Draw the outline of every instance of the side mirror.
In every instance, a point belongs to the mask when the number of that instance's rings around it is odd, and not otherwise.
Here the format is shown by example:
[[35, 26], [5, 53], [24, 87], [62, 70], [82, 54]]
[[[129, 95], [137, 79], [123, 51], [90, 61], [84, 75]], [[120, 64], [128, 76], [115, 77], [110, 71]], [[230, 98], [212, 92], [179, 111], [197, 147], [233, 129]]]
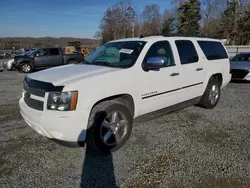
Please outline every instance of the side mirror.
[[165, 60], [161, 57], [152, 57], [148, 59], [146, 63], [145, 67], [150, 70], [153, 69], [158, 69], [163, 67], [165, 62]]

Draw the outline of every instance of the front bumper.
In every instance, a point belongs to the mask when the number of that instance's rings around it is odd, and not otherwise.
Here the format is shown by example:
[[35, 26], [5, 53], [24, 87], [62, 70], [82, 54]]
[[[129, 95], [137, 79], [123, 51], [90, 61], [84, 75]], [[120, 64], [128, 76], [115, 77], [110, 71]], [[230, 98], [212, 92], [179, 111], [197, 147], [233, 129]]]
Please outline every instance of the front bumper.
[[5, 61], [3, 65], [4, 69], [8, 70], [12, 70], [12, 67], [13, 63], [6, 62]]
[[233, 69], [231, 70], [232, 76], [232, 80], [250, 80], [250, 70], [238, 69]]
[[38, 133], [48, 138], [55, 140], [72, 143], [81, 143], [85, 142], [88, 119], [89, 114], [87, 110], [82, 110], [66, 112], [50, 111], [48, 110], [40, 111], [30, 108], [25, 102], [23, 98], [19, 99], [20, 112], [25, 122], [33, 129]]

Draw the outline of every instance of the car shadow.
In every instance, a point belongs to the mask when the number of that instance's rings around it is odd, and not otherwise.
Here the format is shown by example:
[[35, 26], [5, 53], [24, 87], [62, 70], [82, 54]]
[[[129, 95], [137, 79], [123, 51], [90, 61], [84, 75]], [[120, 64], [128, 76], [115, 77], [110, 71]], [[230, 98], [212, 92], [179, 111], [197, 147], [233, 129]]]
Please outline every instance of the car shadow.
[[83, 188], [97, 188], [104, 187], [115, 188], [117, 187], [114, 173], [113, 158], [111, 153], [105, 153], [105, 154], [93, 151], [92, 149], [87, 146], [85, 154], [85, 157], [82, 169], [81, 182], [80, 187]]
[[[100, 188], [102, 187], [115, 188], [117, 187], [116, 182], [116, 177], [115, 179], [113, 160], [112, 154], [110, 152], [106, 153], [99, 152], [95, 151], [86, 144], [86, 147], [85, 156], [82, 168], [81, 180], [80, 187], [83, 188]], [[94, 122], [100, 122], [96, 119], [101, 116], [105, 116], [107, 114], [104, 112], [99, 112], [95, 115], [93, 123]], [[79, 136], [78, 140], [82, 140], [81, 137], [85, 136], [87, 130], [83, 130], [81, 134]], [[89, 127], [93, 128], [93, 125]]]

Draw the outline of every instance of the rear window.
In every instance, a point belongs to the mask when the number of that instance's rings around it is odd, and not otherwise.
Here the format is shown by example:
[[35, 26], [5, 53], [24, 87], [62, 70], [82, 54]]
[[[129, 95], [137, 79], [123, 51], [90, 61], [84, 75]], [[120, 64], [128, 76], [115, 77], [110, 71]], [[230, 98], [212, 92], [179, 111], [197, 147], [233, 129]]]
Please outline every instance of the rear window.
[[198, 43], [202, 50], [208, 60], [213, 60], [224, 59], [228, 59], [228, 56], [226, 51], [221, 42], [209, 41], [198, 41]]
[[178, 51], [181, 62], [181, 64], [187, 64], [194, 63], [198, 62], [199, 58], [194, 45], [191, 41], [187, 40], [177, 40], [175, 41]]
[[48, 54], [53, 55], [59, 55], [59, 50], [56, 48], [51, 48], [53, 49], [49, 49], [49, 50], [50, 53]]

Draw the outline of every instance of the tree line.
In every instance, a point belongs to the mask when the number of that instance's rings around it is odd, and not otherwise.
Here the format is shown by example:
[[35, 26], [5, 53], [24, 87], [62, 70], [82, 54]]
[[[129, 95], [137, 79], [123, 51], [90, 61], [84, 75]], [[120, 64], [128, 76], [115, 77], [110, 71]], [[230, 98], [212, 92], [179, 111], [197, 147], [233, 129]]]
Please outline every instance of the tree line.
[[97, 39], [102, 39], [102, 43], [112, 40], [123, 38], [153, 35], [176, 36], [211, 37], [209, 38], [226, 39], [231, 45], [245, 45], [250, 43], [250, 2], [247, 0], [187, 0], [189, 1], [181, 0], [172, 0], [172, 9], [166, 9], [162, 14], [159, 6], [155, 4], [146, 5], [142, 12], [138, 12], [134, 6], [134, 5], [125, 0], [122, 0], [107, 9], [101, 21], [99, 29], [94, 36]]
[[6, 37], [4, 38], [0, 38], [0, 50], [4, 50], [3, 49], [9, 50], [15, 47], [15, 49], [25, 48], [26, 49], [38, 48], [53, 47], [64, 47], [68, 45], [68, 42], [74, 41], [78, 41], [85, 45], [86, 46], [91, 47], [96, 46], [96, 41], [92, 39], [82, 38], [61, 37], [60, 38], [48, 37], [35, 38], [29, 37]]

